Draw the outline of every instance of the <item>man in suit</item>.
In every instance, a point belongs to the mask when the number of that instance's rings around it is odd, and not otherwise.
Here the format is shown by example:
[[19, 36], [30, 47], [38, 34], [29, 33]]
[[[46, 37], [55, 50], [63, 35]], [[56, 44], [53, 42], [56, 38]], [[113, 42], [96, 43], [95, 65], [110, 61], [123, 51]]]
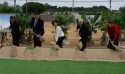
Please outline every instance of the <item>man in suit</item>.
[[88, 38], [89, 34], [89, 30], [88, 26], [84, 23], [83, 19], [79, 19], [78, 24], [79, 22], [80, 28], [79, 32], [80, 40], [82, 43], [82, 48], [79, 50], [84, 51], [86, 49], [87, 45]]
[[32, 16], [31, 25], [30, 23], [30, 28], [32, 28], [34, 33], [36, 33], [37, 35], [34, 34], [34, 47], [38, 46], [41, 47], [41, 43], [42, 44], [39, 38], [41, 36], [43, 36], [44, 32], [44, 23], [42, 19], [41, 19], [39, 14], [35, 14], [33, 18]]

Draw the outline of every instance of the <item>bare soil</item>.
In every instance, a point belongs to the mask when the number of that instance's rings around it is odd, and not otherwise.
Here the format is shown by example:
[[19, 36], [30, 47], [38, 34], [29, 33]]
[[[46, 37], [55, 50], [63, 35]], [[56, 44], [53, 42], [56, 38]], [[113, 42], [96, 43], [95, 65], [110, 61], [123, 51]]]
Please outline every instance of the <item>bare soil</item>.
[[[72, 25], [68, 31], [68, 36], [67, 40], [68, 40], [70, 44], [66, 45], [63, 46], [68, 48], [71, 47], [75, 47], [76, 48], [77, 47], [78, 39], [78, 34], [76, 31], [75, 33], [76, 25]], [[50, 22], [46, 22], [44, 26], [45, 30], [45, 34], [44, 35], [46, 41], [43, 43], [43, 47], [47, 47], [51, 46], [51, 41], [55, 38], [53, 36], [55, 35], [52, 33], [53, 29], [53, 27]], [[100, 39], [102, 35], [102, 32], [99, 30], [97, 30], [97, 33], [93, 33], [92, 38], [92, 40], [96, 43], [93, 45], [87, 47], [90, 48], [96, 48], [94, 47], [100, 48], [104, 48], [107, 46], [100, 45], [100, 41], [102, 41]]]

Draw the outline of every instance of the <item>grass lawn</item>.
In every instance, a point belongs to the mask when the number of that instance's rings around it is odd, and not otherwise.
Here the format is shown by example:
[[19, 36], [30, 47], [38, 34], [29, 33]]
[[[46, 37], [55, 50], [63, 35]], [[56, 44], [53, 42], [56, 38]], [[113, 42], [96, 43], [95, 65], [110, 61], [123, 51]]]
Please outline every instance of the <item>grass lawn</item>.
[[59, 61], [45, 61], [47, 60], [41, 61], [35, 61], [37, 60], [31, 61], [18, 60], [6, 59], [0, 59], [0, 74], [125, 74], [125, 62], [117, 63], [106, 62], [92, 61], [86, 62], [70, 61], [61, 60]]

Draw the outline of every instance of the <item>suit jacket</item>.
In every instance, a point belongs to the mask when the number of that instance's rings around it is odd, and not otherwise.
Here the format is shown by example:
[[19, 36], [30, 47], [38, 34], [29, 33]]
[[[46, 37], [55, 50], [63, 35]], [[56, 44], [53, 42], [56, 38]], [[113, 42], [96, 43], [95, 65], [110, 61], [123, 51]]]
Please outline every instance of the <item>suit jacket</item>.
[[42, 37], [44, 33], [44, 24], [43, 20], [42, 20], [39, 18], [36, 24], [36, 27], [34, 27], [34, 24], [35, 20], [36, 19], [32, 18], [30, 26], [33, 30], [33, 32], [37, 33], [35, 34], [40, 34]]
[[84, 39], [88, 38], [89, 34], [89, 28], [88, 27], [84, 22], [80, 28], [79, 33], [79, 34], [82, 39]]
[[21, 33], [19, 27], [19, 25], [16, 21], [12, 24], [10, 21], [10, 26], [12, 36], [13, 35], [20, 35]]

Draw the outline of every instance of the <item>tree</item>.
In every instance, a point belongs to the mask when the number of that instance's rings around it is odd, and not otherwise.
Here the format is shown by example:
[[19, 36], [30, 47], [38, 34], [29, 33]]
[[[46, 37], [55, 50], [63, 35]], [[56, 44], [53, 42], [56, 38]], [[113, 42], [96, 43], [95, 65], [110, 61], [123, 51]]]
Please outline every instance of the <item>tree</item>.
[[22, 13], [23, 11], [21, 6], [17, 5], [16, 6], [16, 13]]
[[[0, 4], [0, 13], [15, 13], [15, 7], [9, 6], [7, 2], [6, 1], [2, 4]], [[22, 12], [22, 7], [21, 9], [19, 5], [17, 5], [16, 13], [17, 11], [17, 13]]]
[[[40, 3], [36, 2], [28, 2], [27, 5], [27, 9], [28, 7], [27, 12], [32, 13], [41, 13], [46, 12], [44, 11], [48, 8], [46, 6]], [[26, 11], [26, 2], [22, 7], [24, 14]]]
[[[16, 18], [20, 26], [21, 34], [21, 42], [30, 41], [32, 40], [32, 33], [29, 31], [28, 30], [30, 29], [28, 29], [30, 25], [30, 19], [29, 15], [21, 14], [17, 13], [19, 14], [16, 14]], [[27, 31], [28, 31], [29, 32], [27, 32]]]
[[14, 8], [8, 6], [8, 3], [5, 1], [4, 3], [0, 5], [0, 13], [7, 13], [14, 12]]
[[57, 20], [59, 25], [62, 27], [63, 33], [64, 31], [66, 38], [68, 36], [68, 32], [67, 32], [71, 24], [75, 22], [73, 21], [75, 21], [73, 16], [69, 15], [61, 14], [57, 14], [54, 19], [55, 20]]
[[102, 45], [106, 45], [107, 39], [107, 35], [106, 37], [107, 31], [107, 26], [109, 18], [110, 17], [111, 17], [112, 12], [110, 11], [104, 11], [106, 12], [101, 12], [100, 16], [101, 14], [101, 22], [99, 22], [99, 28], [103, 33], [100, 39], [101, 39], [101, 43]]
[[120, 26], [123, 28], [123, 32], [121, 33], [124, 33], [124, 39], [125, 37], [125, 5], [123, 8], [122, 6], [119, 10], [122, 18], [121, 17], [122, 20], [122, 24], [124, 25]]
[[124, 7], [120, 7], [119, 11], [124, 14], [125, 14], [125, 5]]
[[123, 32], [125, 32], [125, 20], [124, 22], [125, 18], [123, 14], [118, 12], [119, 13], [115, 13], [111, 11], [107, 11], [109, 12], [105, 12], [101, 13], [101, 17], [102, 17], [100, 25], [100, 29], [104, 32], [103, 33], [107, 32], [107, 28], [106, 27], [108, 23], [109, 20], [110, 22], [110, 20], [114, 22], [116, 24], [117, 24], [121, 31], [120, 35], [120, 39]]

